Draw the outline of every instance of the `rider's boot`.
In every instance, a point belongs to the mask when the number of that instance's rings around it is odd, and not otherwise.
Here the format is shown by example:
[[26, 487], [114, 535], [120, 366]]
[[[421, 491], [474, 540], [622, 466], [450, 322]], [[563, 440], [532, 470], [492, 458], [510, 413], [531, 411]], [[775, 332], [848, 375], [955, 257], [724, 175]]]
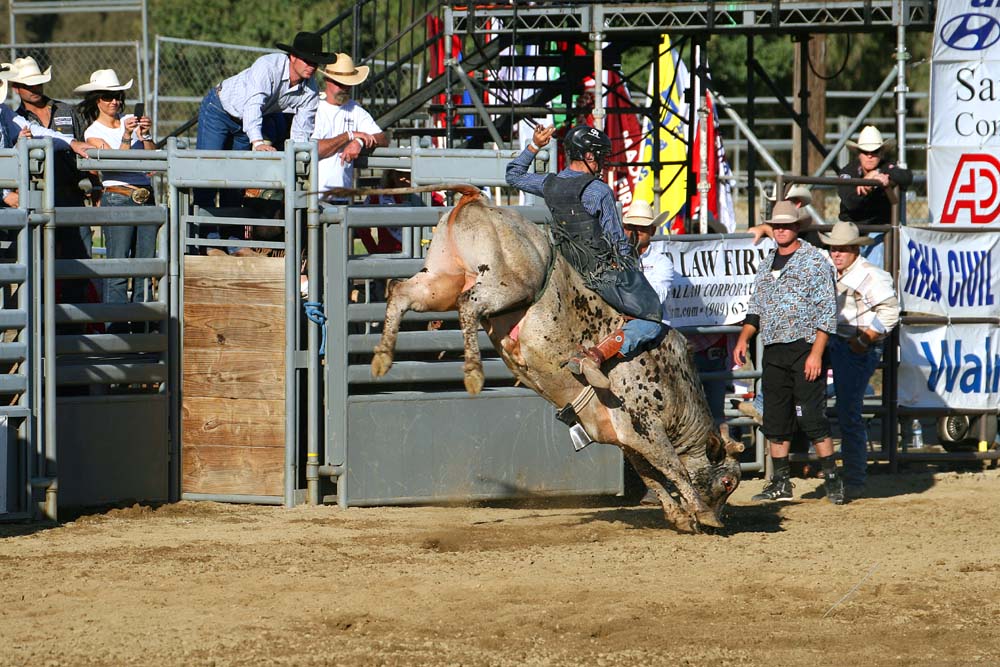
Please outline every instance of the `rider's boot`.
[[583, 374], [590, 385], [596, 388], [606, 388], [610, 387], [610, 381], [601, 369], [601, 364], [618, 354], [624, 342], [624, 330], [619, 328], [591, 348], [578, 352], [567, 361], [567, 368], [575, 374]]

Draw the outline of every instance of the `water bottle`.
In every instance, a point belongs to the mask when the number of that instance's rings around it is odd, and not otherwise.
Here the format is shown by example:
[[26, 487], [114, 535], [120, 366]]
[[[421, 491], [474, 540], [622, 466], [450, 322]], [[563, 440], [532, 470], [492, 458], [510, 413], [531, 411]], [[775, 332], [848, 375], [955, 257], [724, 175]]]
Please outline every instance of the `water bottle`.
[[919, 419], [914, 419], [912, 423], [912, 437], [910, 447], [912, 449], [924, 448], [922, 429], [922, 425]]

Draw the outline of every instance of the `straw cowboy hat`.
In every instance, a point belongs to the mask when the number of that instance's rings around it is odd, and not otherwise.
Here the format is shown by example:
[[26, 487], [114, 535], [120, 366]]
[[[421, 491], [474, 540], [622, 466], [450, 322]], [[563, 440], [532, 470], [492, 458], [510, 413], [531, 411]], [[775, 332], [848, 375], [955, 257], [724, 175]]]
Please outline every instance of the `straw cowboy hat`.
[[876, 127], [870, 125], [863, 128], [859, 134], [857, 142], [849, 140], [845, 142], [848, 148], [868, 152], [874, 152], [883, 148], [890, 149], [895, 146], [895, 140], [884, 140], [882, 134]]
[[320, 74], [325, 77], [345, 86], [352, 86], [357, 85], [365, 81], [369, 73], [369, 67], [364, 65], [356, 67], [353, 60], [349, 55], [342, 53], [337, 53], [335, 61], [324, 68], [320, 70]]
[[292, 45], [276, 42], [275, 47], [308, 62], [319, 64], [325, 64], [335, 62], [337, 55], [322, 50], [322, 38], [319, 34], [303, 31], [295, 36]]
[[829, 234], [820, 233], [819, 236], [823, 243], [830, 246], [848, 246], [855, 245], [859, 246], [870, 245], [875, 241], [871, 238], [866, 236], [861, 236], [855, 223], [848, 221], [838, 221], [833, 227]]
[[642, 227], [654, 225], [654, 216], [652, 208], [650, 204], [643, 200], [634, 200], [630, 205], [627, 213], [623, 219], [623, 223], [626, 225], [643, 226]]
[[802, 207], [811, 204], [812, 200], [811, 191], [805, 185], [799, 184], [793, 184], [788, 190], [785, 196], [785, 199], [790, 200], [800, 200]]
[[79, 86], [74, 89], [74, 93], [85, 93], [95, 91], [121, 91], [130, 89], [134, 81], [130, 78], [127, 83], [121, 84], [117, 75], [113, 69], [105, 69], [93, 72], [90, 77], [90, 81], [86, 84]]
[[14, 74], [10, 78], [11, 82], [20, 84], [26, 86], [33, 86], [48, 83], [51, 79], [51, 66], [47, 68], [44, 72], [41, 72], [36, 60], [32, 57], [17, 58], [13, 64]]
[[786, 200], [776, 203], [772, 211], [772, 217], [764, 222], [771, 224], [800, 224], [809, 219], [809, 214], [805, 209], [796, 207], [794, 203]]

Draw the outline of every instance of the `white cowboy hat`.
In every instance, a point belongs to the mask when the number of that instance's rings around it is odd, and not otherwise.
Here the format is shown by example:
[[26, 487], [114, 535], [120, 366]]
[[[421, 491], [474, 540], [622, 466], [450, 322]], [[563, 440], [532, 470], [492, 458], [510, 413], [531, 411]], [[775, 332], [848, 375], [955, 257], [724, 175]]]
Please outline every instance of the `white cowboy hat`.
[[369, 73], [369, 67], [364, 65], [356, 67], [353, 60], [349, 55], [342, 53], [337, 53], [335, 62], [327, 65], [319, 71], [322, 76], [345, 86], [352, 86], [357, 85], [365, 81]]
[[890, 149], [895, 145], [895, 140], [884, 140], [882, 134], [876, 127], [870, 125], [863, 128], [859, 134], [857, 142], [850, 140], [846, 142], [847, 147], [851, 149], [869, 152], [877, 151], [883, 148]]
[[44, 72], [41, 72], [36, 60], [31, 56], [16, 59], [13, 64], [14, 73], [9, 80], [14, 83], [20, 84], [26, 86], [31, 86], [48, 83], [51, 79], [51, 66], [47, 68]]
[[804, 185], [800, 184], [793, 184], [788, 190], [785, 196], [785, 199], [792, 200], [796, 199], [800, 201], [802, 206], [810, 205], [812, 201], [811, 191]]
[[772, 217], [764, 222], [771, 224], [788, 224], [801, 223], [809, 219], [809, 213], [804, 209], [796, 207], [794, 203], [786, 200], [775, 203], [772, 213]]
[[855, 245], [859, 246], [872, 244], [875, 240], [866, 236], [861, 236], [855, 223], [848, 221], [840, 221], [835, 223], [830, 233], [826, 234], [820, 233], [819, 236], [823, 243], [830, 246], [848, 246]]
[[132, 87], [133, 80], [129, 79], [127, 83], [121, 84], [117, 75], [113, 69], [96, 70], [91, 74], [89, 83], [79, 86], [74, 89], [74, 93], [83, 93], [95, 91], [118, 91], [127, 90]]
[[14, 75], [15, 71], [11, 63], [0, 63], [0, 105], [6, 101], [8, 89], [8, 84], [7, 79]]
[[627, 225], [642, 226], [652, 226], [654, 223], [654, 214], [651, 205], [647, 202], [643, 200], [634, 200], [630, 205], [628, 211], [623, 219], [623, 224]]

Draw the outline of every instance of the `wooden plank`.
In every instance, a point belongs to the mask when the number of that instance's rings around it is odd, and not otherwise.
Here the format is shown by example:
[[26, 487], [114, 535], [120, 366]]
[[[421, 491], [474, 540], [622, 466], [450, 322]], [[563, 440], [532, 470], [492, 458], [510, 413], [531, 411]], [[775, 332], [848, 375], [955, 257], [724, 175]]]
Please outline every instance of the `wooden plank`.
[[185, 446], [196, 447], [226, 446], [259, 447], [284, 447], [285, 419], [285, 408], [283, 400], [223, 399], [185, 396], [182, 405], [182, 441]]
[[205, 397], [239, 399], [263, 399], [284, 400], [285, 386], [284, 349], [270, 353], [230, 350], [185, 350], [183, 362], [183, 394], [184, 398]]
[[266, 306], [242, 304], [185, 304], [184, 341], [185, 351], [206, 350], [272, 353], [283, 351], [285, 345], [284, 306]]
[[283, 305], [285, 301], [284, 258], [258, 257], [237, 257], [197, 256], [185, 256], [184, 302], [186, 306], [193, 303]]
[[284, 448], [254, 447], [192, 447], [185, 445], [182, 449], [182, 488], [185, 493], [230, 494], [277, 496], [283, 496]]

